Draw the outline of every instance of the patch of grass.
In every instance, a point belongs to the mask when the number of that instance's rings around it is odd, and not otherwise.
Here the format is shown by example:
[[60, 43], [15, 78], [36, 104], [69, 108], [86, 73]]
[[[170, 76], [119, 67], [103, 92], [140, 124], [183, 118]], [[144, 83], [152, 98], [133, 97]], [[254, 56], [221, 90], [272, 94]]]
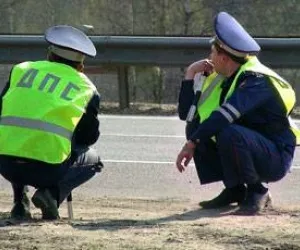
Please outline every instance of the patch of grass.
[[[103, 102], [100, 106], [100, 112], [103, 114], [113, 114], [134, 115], [143, 115], [164, 116], [172, 116], [177, 115], [177, 104], [167, 104], [145, 103], [130, 103], [130, 107], [129, 108], [121, 109], [119, 107], [119, 103], [115, 102]], [[292, 117], [296, 119], [300, 119], [300, 105], [299, 107], [295, 107], [292, 113]]]
[[144, 103], [131, 103], [129, 108], [121, 109], [120, 110], [119, 105], [118, 103], [114, 103], [108, 102], [110, 103], [101, 103], [100, 108], [100, 113], [105, 114], [114, 114], [135, 115], [149, 115], [158, 116], [162, 115], [167, 116], [176, 115], [177, 113], [177, 105], [173, 104], [166, 104]]

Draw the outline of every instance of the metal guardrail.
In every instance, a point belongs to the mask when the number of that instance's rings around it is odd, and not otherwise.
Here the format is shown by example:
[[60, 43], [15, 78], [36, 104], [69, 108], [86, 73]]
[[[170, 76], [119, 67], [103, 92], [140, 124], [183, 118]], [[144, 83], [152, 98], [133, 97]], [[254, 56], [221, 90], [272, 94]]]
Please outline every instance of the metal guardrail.
[[[124, 108], [129, 106], [127, 70], [129, 65], [152, 65], [180, 67], [186, 66], [190, 63], [201, 58], [207, 57], [210, 51], [209, 38], [197, 37], [160, 37], [104, 36], [90, 36], [94, 43], [97, 49], [97, 56], [92, 59], [87, 58], [86, 66], [113, 65], [117, 66], [118, 70], [119, 82], [120, 107]], [[44, 60], [47, 52], [47, 44], [43, 36], [21, 35], [0, 35], [0, 64], [12, 64], [29, 60]], [[256, 38], [262, 49], [259, 55], [260, 60], [267, 65], [274, 68], [300, 68], [300, 38]]]
[[[98, 52], [96, 58], [87, 60], [87, 65], [112, 64], [143, 65], [185, 66], [191, 62], [208, 55], [210, 47], [209, 42], [209, 38], [197, 37], [137, 37], [115, 36], [90, 36], [95, 44]], [[16, 35], [0, 35], [0, 63], [14, 63], [29, 60], [39, 60], [45, 58], [47, 45], [42, 36]], [[300, 38], [256, 38], [257, 42], [261, 45], [262, 50], [259, 56], [262, 62], [274, 68], [296, 68], [300, 67]]]

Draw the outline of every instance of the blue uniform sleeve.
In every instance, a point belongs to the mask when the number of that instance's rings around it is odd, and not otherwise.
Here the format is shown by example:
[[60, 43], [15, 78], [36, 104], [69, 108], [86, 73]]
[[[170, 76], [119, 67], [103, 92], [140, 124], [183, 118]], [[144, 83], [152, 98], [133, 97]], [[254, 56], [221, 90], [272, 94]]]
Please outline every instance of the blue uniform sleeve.
[[6, 93], [8, 90], [10, 86], [10, 81], [12, 70], [10, 72], [9, 80], [7, 81], [0, 94], [0, 116], [2, 113], [2, 101], [3, 97]]
[[91, 99], [86, 109], [86, 111], [83, 115], [76, 128], [74, 132], [73, 140], [73, 144], [77, 146], [89, 146], [95, 143], [98, 139], [100, 135], [100, 123], [98, 119], [99, 110], [100, 102], [100, 96], [98, 92], [95, 92], [94, 96]]
[[221, 105], [218, 109], [213, 112], [210, 117], [198, 126], [198, 129], [187, 139], [197, 142], [197, 140], [207, 140], [216, 135], [225, 127], [239, 119], [243, 116], [261, 106], [271, 98], [274, 97], [275, 93], [274, 90], [266, 77], [262, 75], [256, 75], [252, 74], [245, 77], [238, 84], [231, 97]]
[[194, 94], [193, 85], [194, 81], [192, 80], [183, 80], [181, 84], [181, 85], [178, 102], [178, 114], [180, 119], [182, 120], [186, 120], [187, 115], [192, 104], [194, 99]]

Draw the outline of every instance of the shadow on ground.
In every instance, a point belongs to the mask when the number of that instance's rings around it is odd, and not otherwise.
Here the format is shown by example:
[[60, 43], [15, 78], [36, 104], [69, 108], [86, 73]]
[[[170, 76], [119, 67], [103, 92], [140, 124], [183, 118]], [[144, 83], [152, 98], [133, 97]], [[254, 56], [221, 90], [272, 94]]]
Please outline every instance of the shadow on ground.
[[[74, 221], [70, 224], [75, 228], [82, 230], [106, 230], [113, 231], [117, 230], [126, 229], [130, 227], [137, 228], [148, 228], [162, 226], [169, 222], [178, 221], [192, 221], [201, 218], [218, 217], [225, 216], [229, 214], [234, 211], [235, 211], [235, 207], [231, 206], [223, 209], [217, 209], [209, 210], [197, 209], [180, 214], [176, 214], [165, 217], [152, 219], [142, 220], [125, 219], [121, 220], [116, 219], [104, 220], [86, 220]], [[205, 226], [209, 223], [199, 223], [198, 226]]]

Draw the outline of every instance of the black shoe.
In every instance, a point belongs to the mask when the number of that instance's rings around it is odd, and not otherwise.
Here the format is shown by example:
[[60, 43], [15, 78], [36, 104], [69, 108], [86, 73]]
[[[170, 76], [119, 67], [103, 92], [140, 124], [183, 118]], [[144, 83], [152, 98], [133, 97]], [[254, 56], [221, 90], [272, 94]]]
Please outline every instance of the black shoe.
[[27, 220], [32, 218], [31, 216], [30, 209], [29, 205], [22, 201], [23, 202], [18, 202], [14, 203], [14, 205], [11, 211], [11, 217], [12, 219], [21, 220]]
[[241, 204], [239, 209], [234, 213], [237, 215], [254, 215], [267, 209], [273, 208], [272, 207], [272, 200], [271, 195], [269, 191], [268, 191], [264, 194], [263, 194], [252, 192], [248, 192], [245, 201]]
[[42, 219], [49, 220], [54, 220], [59, 219], [59, 215], [57, 205], [57, 201], [54, 199], [48, 189], [38, 189], [35, 193], [32, 198], [32, 201], [35, 206], [36, 207], [41, 209], [42, 213]]
[[215, 209], [225, 207], [231, 204], [236, 203], [240, 203], [244, 201], [245, 200], [246, 188], [246, 187], [233, 191], [232, 189], [226, 188], [221, 192], [218, 196], [211, 200], [205, 201], [200, 202], [199, 205], [200, 206], [204, 209]]
[[31, 217], [30, 208], [30, 201], [27, 195], [28, 191], [29, 193], [28, 186], [25, 186], [23, 190], [23, 193], [22, 200], [15, 200], [10, 214], [12, 219], [21, 220], [27, 220], [33, 218]]

